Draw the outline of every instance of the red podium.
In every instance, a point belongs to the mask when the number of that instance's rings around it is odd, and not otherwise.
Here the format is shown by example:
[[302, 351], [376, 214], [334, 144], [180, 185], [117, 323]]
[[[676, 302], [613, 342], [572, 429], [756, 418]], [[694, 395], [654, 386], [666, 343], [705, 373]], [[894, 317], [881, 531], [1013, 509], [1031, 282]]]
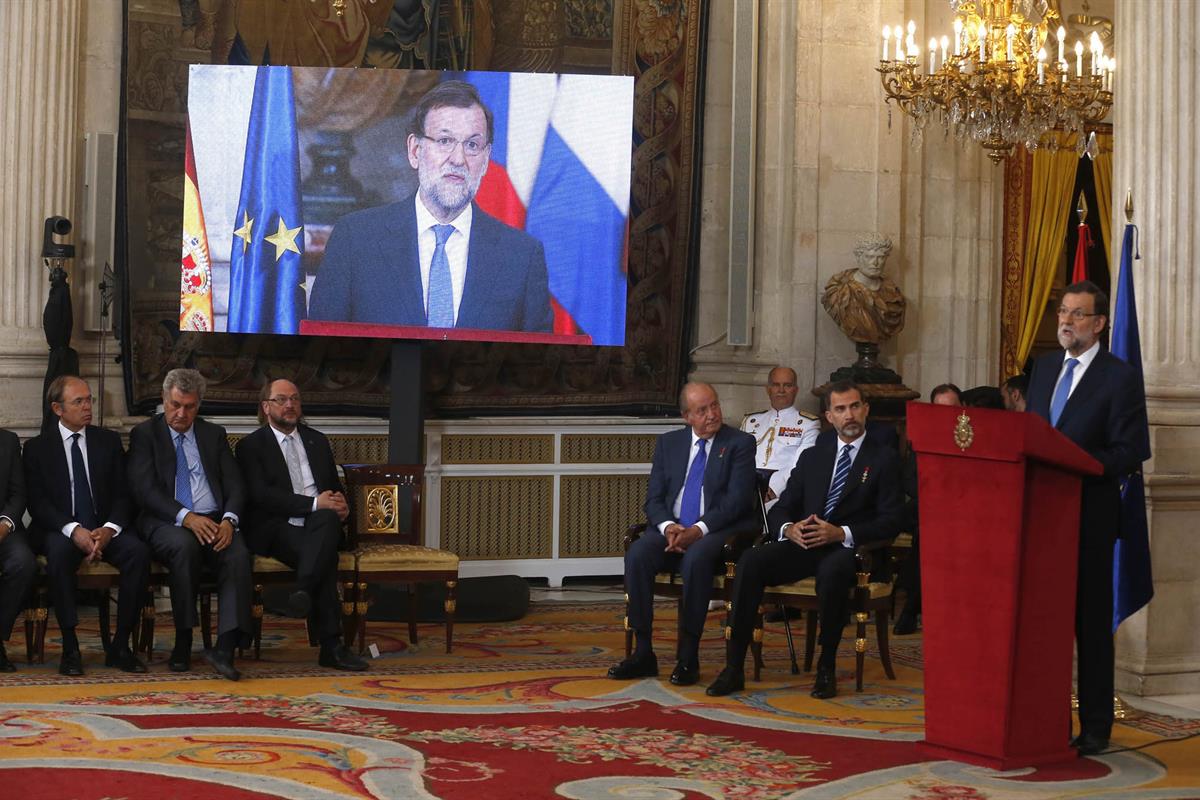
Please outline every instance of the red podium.
[[926, 724], [923, 750], [934, 755], [1004, 770], [1060, 762], [1076, 757], [1068, 746], [1081, 476], [1101, 474], [1101, 465], [1035, 414], [910, 402], [907, 407], [907, 434], [918, 460]]

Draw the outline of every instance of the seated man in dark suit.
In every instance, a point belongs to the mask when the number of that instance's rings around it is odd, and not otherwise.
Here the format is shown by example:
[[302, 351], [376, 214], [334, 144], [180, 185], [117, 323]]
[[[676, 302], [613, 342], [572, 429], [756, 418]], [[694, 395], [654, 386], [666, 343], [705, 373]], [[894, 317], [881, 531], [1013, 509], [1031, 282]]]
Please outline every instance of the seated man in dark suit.
[[709, 384], [688, 383], [681, 392], [680, 409], [688, 427], [660, 435], [656, 444], [645, 506], [648, 523], [645, 533], [631, 546], [625, 557], [625, 584], [629, 602], [629, 624], [635, 634], [636, 648], [632, 655], [609, 669], [609, 678], [626, 679], [658, 675], [657, 659], [652, 648], [653, 583], [656, 572], [676, 568], [682, 580], [684, 595], [676, 665], [669, 679], [673, 685], [695, 684], [699, 674], [698, 649], [711, 594], [714, 570], [728, 536], [742, 528], [755, 525], [755, 438], [724, 423], [717, 394]]
[[362, 671], [368, 665], [341, 642], [340, 614], [341, 606], [337, 593], [338, 546], [349, 509], [337, 472], [329, 442], [322, 433], [302, 423], [302, 407], [298, 388], [287, 379], [266, 382], [260, 397], [259, 419], [264, 425], [238, 442], [236, 453], [244, 475], [249, 476], [248, 538], [252, 552], [278, 559], [297, 571], [297, 585], [290, 597], [291, 612], [298, 617], [314, 616], [310, 621], [320, 645], [319, 665], [336, 669]]
[[398, 202], [352, 213], [338, 220], [328, 240], [308, 311], [309, 319], [416, 326], [550, 332], [553, 320], [543, 245], [536, 239], [489, 216], [473, 201], [488, 167], [493, 137], [493, 116], [471, 84], [446, 80], [432, 89], [418, 102], [407, 138], [408, 161], [417, 172], [418, 192]]
[[26, 506], [26, 492], [18, 437], [10, 431], [0, 429], [0, 672], [12, 672], [16, 669], [7, 656], [4, 644], [9, 638], [16, 618], [23, 608], [36, 572], [36, 562], [23, 530], [22, 521]]
[[168, 665], [173, 672], [190, 670], [192, 630], [197, 623], [196, 602], [202, 565], [216, 572], [218, 592], [218, 639], [206, 658], [221, 676], [238, 681], [240, 674], [233, 665], [233, 649], [252, 633], [251, 610], [252, 591], [250, 554], [238, 529], [245, 498], [245, 486], [223, 428], [197, 417], [206, 383], [202, 375], [193, 369], [173, 369], [163, 382], [163, 413], [134, 427], [130, 434], [129, 481], [141, 511], [136, 524], [156, 560], [167, 566], [176, 637]]
[[866, 421], [869, 409], [857, 385], [842, 380], [829, 387], [827, 419], [837, 432], [837, 442], [817, 445], [803, 452], [779, 501], [768, 514], [768, 531], [778, 539], [747, 551], [739, 560], [733, 589], [732, 630], [725, 668], [706, 691], [711, 696], [727, 695], [744, 687], [743, 665], [765, 587], [817, 576], [821, 649], [812, 696], [822, 699], [836, 696], [835, 660], [847, 613], [848, 593], [855, 576], [854, 545], [893, 538], [899, 532], [903, 514], [898, 453], [866, 436]]
[[133, 530], [127, 530], [134, 514], [127, 487], [124, 450], [118, 433], [92, 426], [92, 395], [87, 382], [75, 376], [59, 376], [50, 383], [46, 398], [58, 420], [57, 426], [25, 443], [24, 456], [34, 548], [46, 558], [47, 579], [63, 641], [59, 673], [70, 676], [83, 675], [82, 660], [77, 637], [76, 574], [83, 561], [104, 561], [119, 569], [120, 579], [116, 630], [104, 663], [130, 673], [146, 673], [146, 666], [130, 651], [129, 640], [140, 616], [141, 599], [147, 583], [150, 561], [149, 549]]

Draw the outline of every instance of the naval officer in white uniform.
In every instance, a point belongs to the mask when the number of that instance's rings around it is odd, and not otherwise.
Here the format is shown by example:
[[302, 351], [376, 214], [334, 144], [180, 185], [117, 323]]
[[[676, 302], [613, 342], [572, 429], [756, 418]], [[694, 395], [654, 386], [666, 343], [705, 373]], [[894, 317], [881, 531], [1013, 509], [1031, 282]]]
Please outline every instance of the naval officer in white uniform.
[[742, 429], [755, 437], [757, 444], [755, 467], [763, 477], [768, 479], [770, 490], [767, 496], [767, 508], [771, 506], [782, 492], [801, 452], [815, 443], [820, 429], [819, 419], [815, 415], [796, 409], [794, 405], [798, 390], [796, 374], [793, 369], [777, 366], [770, 371], [765, 389], [770, 402], [770, 409], [749, 414], [742, 423]]

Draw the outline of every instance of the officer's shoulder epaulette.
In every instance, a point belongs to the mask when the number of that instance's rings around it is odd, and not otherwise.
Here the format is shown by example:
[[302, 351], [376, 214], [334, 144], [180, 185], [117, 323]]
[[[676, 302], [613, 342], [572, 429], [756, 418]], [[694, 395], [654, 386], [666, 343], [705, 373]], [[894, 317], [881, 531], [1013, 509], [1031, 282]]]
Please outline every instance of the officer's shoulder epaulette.
[[819, 421], [819, 417], [816, 415], [806, 411], [797, 409], [800, 416], [813, 421]]

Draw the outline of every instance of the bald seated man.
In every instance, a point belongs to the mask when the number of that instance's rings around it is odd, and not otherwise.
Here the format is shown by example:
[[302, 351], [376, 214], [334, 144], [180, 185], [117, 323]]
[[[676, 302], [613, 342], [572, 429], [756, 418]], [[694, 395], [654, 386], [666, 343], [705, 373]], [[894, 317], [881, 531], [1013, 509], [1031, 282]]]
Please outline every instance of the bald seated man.
[[680, 574], [684, 591], [676, 663], [669, 682], [679, 686], [693, 685], [699, 678], [698, 647], [712, 593], [712, 579], [725, 542], [734, 532], [756, 526], [755, 502], [754, 437], [724, 424], [719, 398], [712, 386], [704, 383], [688, 383], [680, 393], [680, 411], [686, 426], [660, 435], [656, 443], [645, 506], [648, 525], [644, 534], [629, 548], [625, 558], [625, 580], [630, 625], [637, 645], [632, 655], [609, 669], [607, 677], [619, 680], [657, 676], [658, 666], [652, 643], [654, 574], [667, 568]]

